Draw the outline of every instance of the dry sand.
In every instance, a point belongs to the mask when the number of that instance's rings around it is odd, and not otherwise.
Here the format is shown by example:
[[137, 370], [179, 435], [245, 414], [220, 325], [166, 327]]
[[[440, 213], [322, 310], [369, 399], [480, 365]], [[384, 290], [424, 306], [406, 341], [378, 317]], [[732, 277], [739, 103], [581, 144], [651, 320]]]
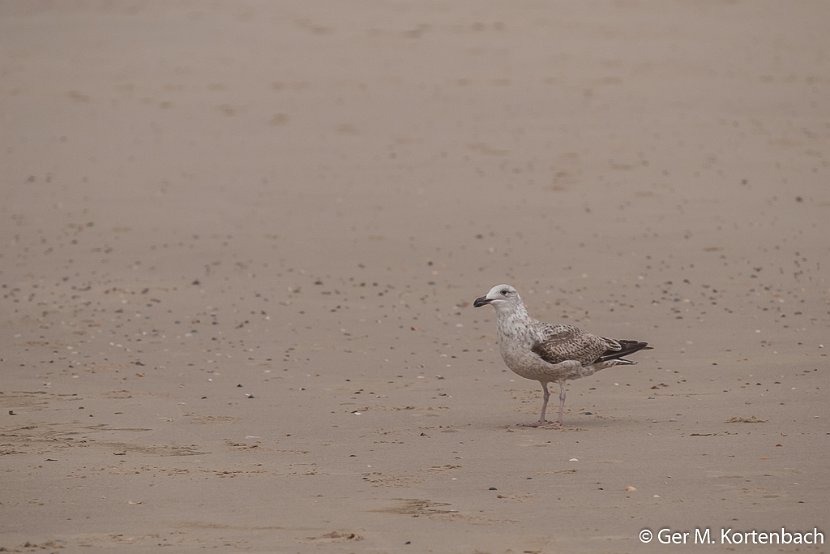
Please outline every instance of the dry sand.
[[[830, 310], [830, 3], [824, 2], [143, 2], [5, 1], [0, 4], [0, 355], [2, 359], [0, 546], [6, 551], [242, 552], [420, 552], [459, 553], [640, 552], [639, 529], [820, 529], [830, 534], [828, 361]], [[538, 415], [540, 387], [507, 371], [498, 356], [492, 310], [472, 310], [472, 300], [503, 280], [516, 285], [537, 318], [575, 323], [602, 334], [650, 341], [657, 349], [638, 354], [639, 366], [610, 369], [570, 385], [565, 430], [518, 428]]]

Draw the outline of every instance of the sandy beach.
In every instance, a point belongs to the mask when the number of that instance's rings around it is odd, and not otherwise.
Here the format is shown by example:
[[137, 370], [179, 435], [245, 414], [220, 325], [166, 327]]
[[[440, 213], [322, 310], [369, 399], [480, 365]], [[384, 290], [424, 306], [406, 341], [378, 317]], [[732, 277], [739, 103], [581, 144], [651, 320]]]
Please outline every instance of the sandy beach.
[[[818, 1], [602, 2], [512, 2], [5, 1], [0, 10], [0, 552], [216, 552], [496, 554], [682, 552], [827, 552], [828, 545], [730, 545], [721, 531], [830, 531], [830, 402], [830, 33], [830, 3]], [[611, 368], [569, 384], [564, 429], [521, 427], [538, 417], [540, 385], [509, 372], [499, 356], [493, 310], [472, 308], [472, 301], [503, 281], [516, 286], [537, 319], [575, 324], [603, 336], [645, 340], [655, 348], [636, 354], [637, 365]], [[686, 546], [661, 543], [660, 529], [689, 533]], [[694, 544], [695, 530], [711, 529], [712, 544]]]

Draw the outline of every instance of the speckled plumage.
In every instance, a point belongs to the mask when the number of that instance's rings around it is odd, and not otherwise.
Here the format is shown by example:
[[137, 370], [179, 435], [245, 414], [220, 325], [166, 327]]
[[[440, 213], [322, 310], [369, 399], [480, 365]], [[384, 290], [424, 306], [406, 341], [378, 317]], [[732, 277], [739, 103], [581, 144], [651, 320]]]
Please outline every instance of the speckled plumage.
[[479, 307], [490, 303], [496, 310], [499, 348], [503, 359], [508, 368], [522, 377], [541, 382], [544, 393], [544, 399], [541, 416], [536, 425], [544, 424], [549, 391], [546, 384], [556, 381], [560, 386], [560, 401], [559, 424], [562, 424], [565, 395], [565, 381], [588, 376], [602, 369], [616, 365], [636, 363], [621, 357], [648, 347], [646, 342], [624, 340], [620, 341], [591, 334], [571, 325], [544, 323], [531, 318], [516, 289], [509, 285], [496, 285], [483, 297], [476, 299], [474, 306]]

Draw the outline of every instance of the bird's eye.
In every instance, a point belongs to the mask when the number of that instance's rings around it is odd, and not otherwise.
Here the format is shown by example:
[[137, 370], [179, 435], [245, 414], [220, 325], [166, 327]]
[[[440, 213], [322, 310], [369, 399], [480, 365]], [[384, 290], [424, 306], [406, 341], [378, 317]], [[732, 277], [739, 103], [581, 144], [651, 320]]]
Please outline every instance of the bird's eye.
[[504, 296], [507, 296], [509, 294], [509, 290], [505, 289], [504, 289], [499, 292]]

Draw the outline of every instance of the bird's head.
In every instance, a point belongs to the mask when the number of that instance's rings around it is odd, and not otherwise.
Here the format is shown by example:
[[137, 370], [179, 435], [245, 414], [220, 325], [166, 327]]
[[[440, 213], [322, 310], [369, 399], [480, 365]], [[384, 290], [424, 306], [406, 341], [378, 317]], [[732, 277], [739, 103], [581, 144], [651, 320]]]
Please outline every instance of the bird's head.
[[511, 311], [516, 307], [522, 305], [522, 300], [517, 291], [513, 286], [506, 284], [493, 286], [486, 295], [476, 299], [473, 304], [474, 307], [479, 307], [490, 304], [498, 311]]

